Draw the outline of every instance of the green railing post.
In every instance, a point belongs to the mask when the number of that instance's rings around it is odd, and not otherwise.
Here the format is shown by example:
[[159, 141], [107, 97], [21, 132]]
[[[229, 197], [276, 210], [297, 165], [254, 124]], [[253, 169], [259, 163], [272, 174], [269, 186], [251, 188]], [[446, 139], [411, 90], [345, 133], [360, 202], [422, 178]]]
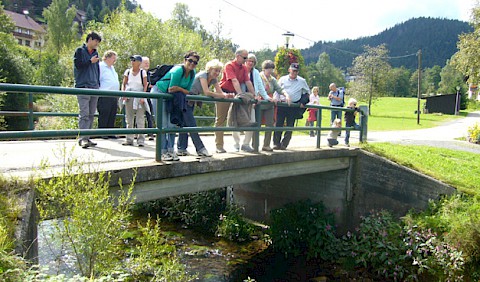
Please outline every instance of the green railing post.
[[322, 110], [321, 108], [317, 110], [317, 128], [318, 126], [317, 135], [317, 149], [321, 148], [320, 147], [321, 141], [321, 133], [322, 115]]
[[367, 142], [368, 122], [368, 117], [369, 111], [368, 106], [364, 105], [363, 105], [359, 107], [360, 111], [360, 135], [359, 140], [361, 143], [366, 142]]
[[[261, 103], [257, 103], [253, 105], [255, 108], [255, 120], [257, 123], [257, 128], [260, 128], [262, 123], [261, 116]], [[253, 146], [254, 152], [259, 152], [259, 145], [260, 131], [255, 131], [253, 135]]]
[[155, 159], [157, 162], [161, 162], [162, 148], [163, 144], [162, 143], [162, 139], [164, 135], [163, 128], [163, 98], [159, 98], [157, 99], [156, 116], [156, 126], [158, 130], [157, 132], [156, 141], [156, 151], [155, 149], [156, 155]]
[[29, 121], [29, 130], [34, 130], [34, 124], [33, 107], [33, 93], [29, 92], [28, 96], [29, 98], [29, 103], [28, 105], [29, 113], [28, 117]]

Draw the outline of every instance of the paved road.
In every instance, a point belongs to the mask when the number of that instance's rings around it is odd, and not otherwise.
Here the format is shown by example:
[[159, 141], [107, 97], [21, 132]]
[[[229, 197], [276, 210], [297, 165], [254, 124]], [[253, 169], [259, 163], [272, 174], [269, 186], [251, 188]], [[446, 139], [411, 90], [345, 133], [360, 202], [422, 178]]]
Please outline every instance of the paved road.
[[[146, 146], [141, 148], [137, 147], [122, 146], [123, 139], [111, 140], [95, 139], [99, 146], [93, 148], [83, 149], [78, 146], [75, 140], [45, 140], [23, 141], [6, 141], [0, 142], [0, 174], [13, 176], [26, 177], [32, 173], [43, 161], [48, 160], [49, 165], [59, 171], [64, 163], [64, 157], [76, 158], [96, 169], [119, 169], [129, 167], [157, 164], [155, 160], [155, 141], [146, 141]], [[368, 132], [368, 142], [390, 142], [406, 144], [428, 145], [472, 152], [480, 154], [480, 146], [463, 141], [459, 141], [454, 139], [466, 135], [468, 127], [476, 122], [480, 122], [480, 112], [468, 114], [468, 117], [449, 122], [438, 127], [420, 130], [398, 131]], [[232, 146], [226, 146], [227, 154], [215, 154], [210, 158], [201, 159], [194, 156], [181, 157], [182, 162], [198, 162], [235, 157], [248, 153], [235, 152], [233, 148], [233, 141], [231, 136], [225, 136], [225, 143]], [[315, 150], [316, 138], [312, 138], [307, 135], [294, 136], [288, 150]], [[214, 136], [201, 136], [208, 151], [215, 152]], [[321, 149], [330, 149], [326, 143], [326, 136], [322, 135]], [[351, 143], [355, 144], [358, 140], [358, 132], [352, 132]], [[196, 152], [191, 141], [188, 150], [192, 153]], [[340, 145], [334, 148], [347, 148]]]
[[466, 138], [468, 128], [477, 122], [480, 123], [480, 112], [472, 112], [474, 113], [469, 113], [467, 117], [448, 122], [436, 127], [418, 130], [394, 131], [368, 132], [368, 142], [388, 142], [412, 145], [426, 145], [430, 146], [448, 148], [448, 149], [461, 150], [480, 154], [480, 145], [478, 145], [456, 139], [463, 137]]

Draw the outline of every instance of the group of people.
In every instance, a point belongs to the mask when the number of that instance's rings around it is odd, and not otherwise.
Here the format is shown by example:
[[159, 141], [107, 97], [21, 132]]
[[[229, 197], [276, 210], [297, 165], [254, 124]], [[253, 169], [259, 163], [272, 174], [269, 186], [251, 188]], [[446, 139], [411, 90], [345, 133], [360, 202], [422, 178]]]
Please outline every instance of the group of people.
[[[163, 99], [162, 124], [163, 128], [188, 127], [197, 127], [193, 113], [196, 105], [201, 106], [201, 102], [186, 101], [186, 95], [204, 95], [216, 98], [239, 98], [246, 103], [234, 103], [227, 101], [215, 102], [215, 127], [231, 126], [248, 127], [263, 124], [268, 127], [293, 127], [295, 120], [302, 117], [307, 103], [319, 105], [318, 87], [314, 87], [311, 92], [304, 78], [298, 75], [300, 65], [294, 62], [289, 66], [288, 73], [277, 80], [273, 75], [274, 63], [270, 60], [263, 61], [261, 73], [255, 67], [257, 63], [256, 56], [243, 49], [238, 49], [235, 53], [235, 58], [224, 65], [217, 59], [207, 62], [204, 70], [197, 73], [196, 68], [200, 60], [200, 55], [193, 51], [184, 54], [183, 63], [172, 67], [159, 81], [152, 85], [149, 80], [149, 58], [138, 55], [130, 56], [131, 66], [123, 74], [121, 85], [114, 67], [117, 55], [113, 50], [106, 51], [101, 62], [98, 56], [97, 49], [102, 37], [93, 32], [87, 35], [86, 43], [75, 51], [74, 62], [75, 87], [96, 89], [167, 93], [173, 94], [173, 99]], [[98, 109], [99, 117], [98, 128], [114, 128], [118, 105], [125, 108], [127, 128], [145, 128], [145, 117], [149, 128], [153, 126], [152, 115], [154, 115], [156, 99], [125, 97], [120, 98], [77, 95], [79, 107], [79, 129], [92, 129], [94, 113]], [[156, 137], [162, 139], [162, 160], [178, 161], [180, 156], [188, 155], [188, 134], [192, 140], [198, 157], [212, 156], [205, 147], [198, 133], [179, 133], [176, 151], [175, 147], [175, 132]], [[273, 132], [273, 148], [271, 147], [272, 139], [272, 131], [266, 131], [264, 137], [262, 151], [284, 150], [288, 147], [292, 134], [290, 130]], [[233, 132], [233, 147], [237, 151], [253, 152], [251, 145], [253, 132], [246, 129], [242, 143], [238, 131]], [[329, 96], [332, 106], [343, 106], [343, 92], [336, 90], [336, 86], [332, 83]], [[224, 138], [224, 131], [215, 131], [216, 153], [225, 153]], [[87, 136], [82, 136], [78, 142], [83, 149], [97, 145]], [[135, 135], [128, 134], [123, 145], [129, 146], [134, 145]], [[145, 145], [145, 134], [138, 134], [136, 143], [140, 147]], [[316, 118], [315, 109], [309, 109], [309, 122], [312, 126]], [[332, 111], [332, 122], [341, 118], [341, 111]], [[261, 112], [261, 120], [255, 120], [254, 107], [258, 107]], [[299, 104], [295, 107], [287, 107], [276, 102], [284, 102], [289, 105]], [[268, 103], [251, 103], [255, 100], [260, 101], [268, 101]], [[104, 136], [104, 138], [116, 138], [116, 136]], [[346, 116], [347, 126], [351, 119]], [[348, 145], [348, 131], [346, 141]]]

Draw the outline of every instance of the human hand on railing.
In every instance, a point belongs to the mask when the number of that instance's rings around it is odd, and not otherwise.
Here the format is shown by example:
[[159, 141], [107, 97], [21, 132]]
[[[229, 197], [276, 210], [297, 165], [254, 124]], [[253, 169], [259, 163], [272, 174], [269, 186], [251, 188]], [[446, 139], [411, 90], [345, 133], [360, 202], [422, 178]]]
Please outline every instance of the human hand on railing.
[[142, 104], [144, 104], [145, 100], [144, 98], [140, 98], [139, 102]]
[[289, 106], [291, 105], [291, 100], [289, 96], [287, 98], [286, 96], [286, 101]]
[[235, 97], [235, 93], [224, 93], [225, 98], [230, 99]]

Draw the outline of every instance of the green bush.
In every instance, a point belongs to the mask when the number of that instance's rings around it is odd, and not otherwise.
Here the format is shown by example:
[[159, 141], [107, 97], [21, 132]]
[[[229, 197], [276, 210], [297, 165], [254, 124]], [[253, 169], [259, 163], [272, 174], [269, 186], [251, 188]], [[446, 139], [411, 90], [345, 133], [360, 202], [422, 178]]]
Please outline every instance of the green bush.
[[240, 242], [250, 241], [255, 229], [251, 223], [248, 223], [242, 215], [238, 207], [231, 206], [226, 210], [225, 214], [220, 215], [220, 222], [218, 225], [216, 232], [217, 236], [225, 238], [231, 241]]
[[334, 234], [334, 217], [332, 213], [327, 213], [323, 203], [313, 203], [309, 200], [288, 204], [284, 207], [277, 209], [271, 211], [270, 220], [271, 218], [270, 232], [273, 248], [286, 255], [292, 254], [295, 256], [305, 254], [309, 257], [321, 258], [325, 260], [333, 260], [337, 255], [337, 247], [338, 241]]
[[154, 212], [159, 214], [164, 217], [174, 221], [179, 221], [191, 227], [214, 234], [216, 230], [220, 215], [224, 212], [226, 207], [225, 194], [225, 189], [216, 189], [218, 190], [213, 190], [201, 192], [163, 199], [148, 203], [143, 203], [141, 208], [149, 212]]

